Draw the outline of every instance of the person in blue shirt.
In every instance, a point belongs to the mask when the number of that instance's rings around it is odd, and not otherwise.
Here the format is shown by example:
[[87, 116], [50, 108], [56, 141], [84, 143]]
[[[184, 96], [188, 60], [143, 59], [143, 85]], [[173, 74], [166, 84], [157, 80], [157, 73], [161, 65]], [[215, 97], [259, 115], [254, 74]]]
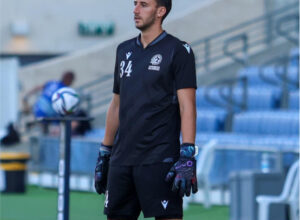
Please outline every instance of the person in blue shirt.
[[31, 90], [24, 96], [23, 103], [26, 110], [29, 111], [30, 107], [28, 103], [28, 99], [34, 94], [41, 93], [38, 97], [31, 110], [35, 117], [52, 117], [56, 115], [56, 114], [52, 107], [51, 99], [53, 94], [59, 89], [63, 87], [66, 87], [71, 86], [75, 79], [75, 75], [72, 71], [68, 71], [63, 74], [61, 80], [53, 80], [49, 81], [42, 85], [36, 87]]

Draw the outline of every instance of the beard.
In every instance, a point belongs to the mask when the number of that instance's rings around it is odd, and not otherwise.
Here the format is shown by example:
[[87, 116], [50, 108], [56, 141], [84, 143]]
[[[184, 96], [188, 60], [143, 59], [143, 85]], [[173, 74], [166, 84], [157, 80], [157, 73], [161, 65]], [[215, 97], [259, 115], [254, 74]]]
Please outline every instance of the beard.
[[154, 16], [152, 16], [144, 22], [144, 23], [140, 25], [136, 25], [136, 28], [140, 30], [140, 31], [144, 31], [148, 29], [150, 27], [155, 23], [155, 14], [152, 15]]

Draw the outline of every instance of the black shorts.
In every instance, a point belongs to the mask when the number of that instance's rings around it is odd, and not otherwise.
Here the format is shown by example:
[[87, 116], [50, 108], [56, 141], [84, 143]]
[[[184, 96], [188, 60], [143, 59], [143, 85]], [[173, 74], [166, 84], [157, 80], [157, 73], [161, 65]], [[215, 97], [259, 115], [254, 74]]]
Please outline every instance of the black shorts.
[[171, 190], [173, 184], [165, 182], [165, 177], [173, 164], [169, 163], [160, 163], [158, 164], [135, 166], [117, 166], [111, 165], [109, 169], [108, 180], [104, 212], [109, 218], [122, 219], [132, 219], [139, 216], [141, 211], [143, 211], [144, 217], [181, 218], [183, 214], [182, 205], [182, 198], [176, 193]]

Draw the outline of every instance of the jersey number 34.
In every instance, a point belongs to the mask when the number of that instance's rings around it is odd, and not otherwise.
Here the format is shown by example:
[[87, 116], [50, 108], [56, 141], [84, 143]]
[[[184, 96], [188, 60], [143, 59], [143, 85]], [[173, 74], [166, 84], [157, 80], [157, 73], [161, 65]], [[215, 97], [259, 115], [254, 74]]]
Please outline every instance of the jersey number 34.
[[[132, 75], [130, 75], [132, 72], [132, 62], [130, 59], [128, 63], [127, 65], [128, 66], [126, 66], [126, 62], [125, 61], [121, 61], [120, 66], [120, 78], [122, 78], [125, 72], [126, 76], [126, 77], [130, 77]], [[125, 65], [126, 67], [125, 69]]]

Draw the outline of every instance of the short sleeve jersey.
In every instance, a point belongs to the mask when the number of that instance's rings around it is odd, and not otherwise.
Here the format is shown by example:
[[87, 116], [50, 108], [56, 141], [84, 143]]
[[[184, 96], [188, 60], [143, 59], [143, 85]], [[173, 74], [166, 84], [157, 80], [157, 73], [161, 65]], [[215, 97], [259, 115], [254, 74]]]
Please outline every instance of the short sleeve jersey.
[[117, 51], [114, 78], [113, 92], [120, 95], [119, 124], [119, 128], [116, 135], [110, 164], [127, 165], [138, 165], [172, 161], [178, 159], [180, 148], [180, 116], [178, 100], [176, 95], [177, 90], [187, 88], [197, 88], [196, 83], [195, 58], [192, 49], [187, 43], [180, 40], [164, 32], [144, 49], [140, 41], [140, 36], [124, 42], [118, 46]]

